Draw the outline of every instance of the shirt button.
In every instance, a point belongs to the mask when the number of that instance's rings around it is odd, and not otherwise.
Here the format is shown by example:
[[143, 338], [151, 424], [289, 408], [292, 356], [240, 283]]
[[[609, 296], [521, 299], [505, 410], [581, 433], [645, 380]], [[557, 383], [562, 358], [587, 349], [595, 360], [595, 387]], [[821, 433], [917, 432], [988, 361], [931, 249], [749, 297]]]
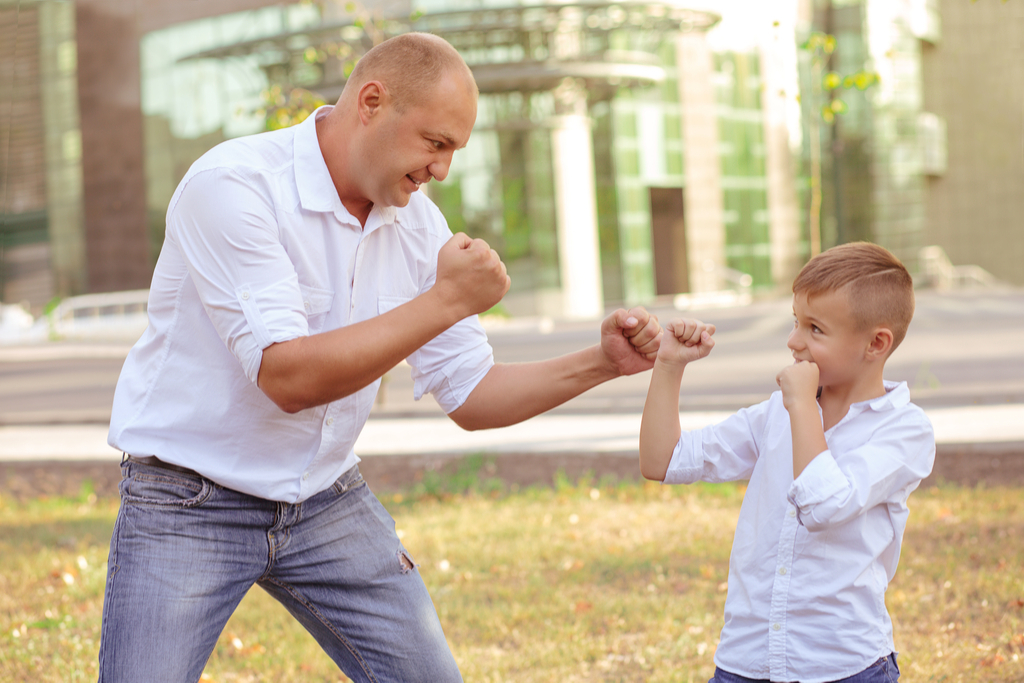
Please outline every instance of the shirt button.
[[796, 511], [794, 508], [790, 508], [787, 513], [790, 518], [791, 516], [791, 518], [796, 516]]
[[308, 311], [311, 307], [310, 303], [307, 301], [305, 301], [304, 304], [305, 309]]
[[301, 477], [303, 481], [305, 481], [309, 479], [310, 474], [309, 472], [305, 472]]
[[250, 298], [250, 294], [248, 291], [244, 291], [241, 296], [243, 300], [247, 300]]
[[781, 624], [777, 623], [773, 623], [771, 628], [775, 631], [777, 631], [781, 630]]
[[778, 570], [779, 575], [783, 575], [783, 576], [787, 574], [787, 569], [784, 567], [783, 567]]
[[329, 426], [333, 424], [334, 420], [334, 418], [332, 417], [328, 417], [326, 421], [326, 424]]

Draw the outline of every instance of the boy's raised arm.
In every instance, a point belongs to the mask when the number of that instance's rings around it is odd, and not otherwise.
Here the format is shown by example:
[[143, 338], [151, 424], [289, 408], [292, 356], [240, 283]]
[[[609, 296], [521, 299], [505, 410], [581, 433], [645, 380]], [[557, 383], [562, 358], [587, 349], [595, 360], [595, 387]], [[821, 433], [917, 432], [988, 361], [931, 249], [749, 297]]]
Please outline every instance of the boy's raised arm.
[[689, 319], [678, 319], [666, 325], [655, 364], [643, 414], [640, 434], [639, 455], [641, 472], [644, 477], [651, 480], [664, 481], [672, 456], [681, 434], [679, 419], [679, 395], [682, 376], [687, 363], [707, 356], [714, 345], [715, 326]]
[[816, 396], [818, 391], [819, 371], [816, 363], [801, 361], [782, 369], [778, 374], [776, 380], [782, 391], [784, 405], [790, 416], [793, 450], [793, 475], [796, 479], [816, 456], [828, 449], [820, 416]]

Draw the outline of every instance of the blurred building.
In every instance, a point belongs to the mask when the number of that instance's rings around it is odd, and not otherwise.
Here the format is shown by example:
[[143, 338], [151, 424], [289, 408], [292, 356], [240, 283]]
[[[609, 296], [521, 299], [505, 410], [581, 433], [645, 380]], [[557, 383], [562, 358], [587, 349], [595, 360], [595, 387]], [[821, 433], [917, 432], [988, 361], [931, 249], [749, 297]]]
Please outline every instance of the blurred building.
[[[954, 264], [976, 264], [1002, 281], [1024, 285], [1024, 155], [1024, 61], [1019, 56], [1024, 43], [1024, 3], [944, 0], [816, 0], [802, 4], [802, 20], [809, 30], [834, 35], [838, 44], [828, 69], [842, 75], [867, 70], [879, 74], [880, 82], [864, 91], [845, 90], [840, 94], [849, 110], [821, 128], [824, 195], [822, 236], [824, 246], [864, 238], [887, 246], [913, 267], [922, 246], [941, 246]], [[804, 62], [804, 126], [817, 117], [822, 101], [812, 98]], [[808, 159], [809, 145], [804, 145], [804, 159]]]
[[[913, 268], [919, 248], [938, 243], [955, 263], [977, 263], [1004, 280], [1024, 285], [1024, 156], [1022, 140], [1024, 9], [1017, 3], [946, 0], [734, 0], [556, 3], [436, 0], [368, 2], [352, 16], [339, 3], [236, 0], [122, 2], [117, 0], [0, 0], [0, 298], [6, 302], [28, 301], [37, 311], [52, 296], [147, 287], [163, 235], [163, 215], [174, 187], [197, 156], [224, 139], [264, 130], [276, 95], [300, 86], [330, 103], [339, 94], [352, 59], [385, 34], [421, 29], [447, 37], [465, 56], [482, 88], [478, 122], [469, 146], [457, 155], [448, 181], [427, 186], [454, 228], [485, 238], [500, 251], [514, 280], [506, 305], [514, 313], [590, 316], [616, 303], [643, 303], [682, 292], [711, 293], [751, 282], [754, 290], [783, 290], [811, 251], [810, 142], [817, 138], [822, 155], [820, 245], [870, 238], [898, 252]], [[815, 30], [837, 37], [828, 71], [880, 74], [878, 85], [842, 92], [844, 112], [829, 122], [817, 119], [824, 94], [815, 87], [804, 42]]]

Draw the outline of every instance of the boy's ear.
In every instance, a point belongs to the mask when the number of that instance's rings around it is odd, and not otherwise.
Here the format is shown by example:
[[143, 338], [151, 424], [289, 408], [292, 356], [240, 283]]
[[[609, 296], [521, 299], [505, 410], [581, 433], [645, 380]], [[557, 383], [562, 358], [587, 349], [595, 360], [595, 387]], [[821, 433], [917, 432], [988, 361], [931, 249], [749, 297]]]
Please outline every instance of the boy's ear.
[[873, 360], [887, 358], [893, 347], [894, 335], [890, 329], [884, 327], [880, 327], [875, 329], [871, 338], [866, 352], [868, 357]]

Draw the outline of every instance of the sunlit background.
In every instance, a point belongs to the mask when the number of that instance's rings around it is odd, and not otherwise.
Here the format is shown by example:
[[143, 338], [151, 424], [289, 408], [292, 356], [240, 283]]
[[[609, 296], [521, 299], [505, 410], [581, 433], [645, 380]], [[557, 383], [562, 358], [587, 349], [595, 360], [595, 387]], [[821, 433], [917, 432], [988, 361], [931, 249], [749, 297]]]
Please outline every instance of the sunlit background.
[[923, 286], [1024, 282], [1024, 3], [995, 0], [751, 0], [550, 3], [464, 0], [269, 2], [265, 0], [77, 0], [0, 0], [0, 298], [38, 315], [57, 300], [82, 294], [146, 289], [163, 239], [165, 207], [177, 183], [200, 154], [226, 139], [296, 123], [322, 102], [335, 102], [357, 57], [385, 37], [410, 30], [437, 33], [457, 47], [473, 70], [481, 90], [478, 120], [469, 147], [457, 154], [448, 180], [426, 186], [454, 229], [484, 238], [501, 253], [514, 283], [503, 305], [509, 314], [593, 318], [612, 305], [708, 301], [738, 302], [785, 291], [802, 262], [821, 249], [852, 240], [877, 241], [902, 257]]

